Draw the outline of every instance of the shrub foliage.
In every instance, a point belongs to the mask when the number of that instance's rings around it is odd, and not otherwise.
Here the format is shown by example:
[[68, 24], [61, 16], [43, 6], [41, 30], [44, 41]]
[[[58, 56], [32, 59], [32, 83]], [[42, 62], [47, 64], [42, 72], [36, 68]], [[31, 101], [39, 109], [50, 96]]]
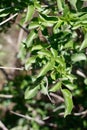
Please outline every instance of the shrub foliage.
[[[26, 1], [19, 0], [11, 1], [1, 0], [0, 8], [0, 20], [1, 24], [0, 28], [1, 30], [6, 29], [12, 24], [11, 20], [3, 24], [2, 22], [9, 18], [10, 16], [15, 14], [19, 15], [21, 13], [21, 19], [19, 23], [20, 27], [22, 27], [27, 34], [26, 39], [23, 40], [20, 46], [18, 57], [21, 61], [21, 63], [24, 67], [23, 73], [17, 74], [11, 82], [10, 80], [4, 88], [2, 92], [7, 94], [8, 93], [12, 94], [13, 98], [10, 100], [5, 100], [7, 101], [1, 100], [2, 104], [8, 102], [7, 104], [15, 104], [12, 110], [21, 113], [20, 117], [10, 115], [12, 119], [15, 123], [15, 127], [12, 123], [11, 125], [6, 119], [3, 119], [3, 123], [4, 121], [9, 129], [14, 130], [21, 129], [25, 130], [30, 129], [34, 130], [39, 130], [44, 129], [42, 130], [57, 129], [67, 129], [71, 130], [75, 129], [78, 130], [87, 128], [86, 115], [87, 101], [86, 95], [87, 89], [87, 55], [87, 13], [86, 0], [52, 0], [54, 1], [48, 0], [24, 0]], [[17, 121], [14, 119], [17, 118]], [[16, 86], [15, 88], [12, 86]], [[76, 122], [77, 120], [77, 126]]]

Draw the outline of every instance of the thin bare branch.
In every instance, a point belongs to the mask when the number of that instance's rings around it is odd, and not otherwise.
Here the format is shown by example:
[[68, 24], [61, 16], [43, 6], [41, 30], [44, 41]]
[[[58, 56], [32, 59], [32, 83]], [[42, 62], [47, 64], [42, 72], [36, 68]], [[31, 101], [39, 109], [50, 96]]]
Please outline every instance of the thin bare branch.
[[63, 102], [64, 102], [64, 99], [60, 96], [56, 94], [51, 92], [50, 95], [51, 96], [58, 99]]
[[[11, 111], [10, 110], [11, 113], [26, 119], [32, 121], [34, 121], [40, 125], [44, 126], [43, 125], [54, 127], [56, 127], [56, 124], [50, 123], [49, 123], [45, 121], [47, 119], [43, 120], [39, 119], [38, 117], [34, 118], [30, 117], [31, 116], [24, 115]], [[49, 118], [50, 118], [50, 117], [49, 116]]]
[[57, 115], [61, 116], [64, 116], [64, 112], [62, 112]]
[[54, 109], [53, 112], [55, 112], [59, 110], [64, 109], [66, 107], [63, 105], [61, 106], [59, 106]]
[[20, 68], [12, 67], [8, 67], [0, 66], [0, 69], [5, 69], [9, 70], [7, 69], [12, 70], [20, 70], [18, 71], [24, 70], [24, 67]]
[[87, 110], [77, 113], [74, 113], [75, 116], [78, 116], [87, 115]]
[[54, 102], [51, 98], [48, 92], [48, 80], [46, 76], [45, 78], [46, 83], [47, 95], [48, 97], [52, 104], [53, 103], [54, 105]]
[[9, 111], [13, 114], [19, 116], [28, 120], [33, 120], [33, 118], [29, 116], [17, 113], [13, 111]]
[[1, 26], [11, 20], [19, 14], [17, 13], [15, 13], [15, 14], [11, 16], [5, 20], [0, 23], [0, 27]]
[[7, 98], [8, 99], [13, 98], [13, 95], [8, 95], [0, 94], [0, 98]]
[[22, 25], [22, 27], [19, 23], [15, 23], [20, 27], [20, 29], [17, 42], [17, 51], [19, 51], [19, 48], [22, 41], [24, 37], [24, 33], [25, 31], [28, 35], [29, 32], [27, 28], [26, 30], [26, 24]]
[[37, 118], [33, 118], [27, 115], [20, 114], [12, 111], [10, 111], [11, 113], [21, 117], [26, 119], [29, 120], [37, 122], [39, 125], [44, 125], [46, 123], [44, 121]]
[[[83, 118], [86, 114], [87, 116], [87, 110], [84, 111], [76, 113], [73, 113], [73, 115], [78, 116], [83, 116]], [[60, 112], [62, 113], [59, 113], [59, 116], [64, 116], [64, 112]]]
[[86, 78], [86, 75], [81, 71], [83, 70], [80, 69], [76, 70], [76, 74], [84, 78]]
[[2, 121], [0, 121], [0, 128], [3, 130], [8, 130], [4, 124], [3, 125]]
[[9, 81], [9, 77], [8, 74], [4, 69], [0, 68], [0, 70], [4, 75], [7, 81], [8, 79]]
[[29, 34], [29, 31], [26, 27], [26, 25], [23, 26], [18, 23], [17, 23], [19, 27], [23, 30], [28, 34]]

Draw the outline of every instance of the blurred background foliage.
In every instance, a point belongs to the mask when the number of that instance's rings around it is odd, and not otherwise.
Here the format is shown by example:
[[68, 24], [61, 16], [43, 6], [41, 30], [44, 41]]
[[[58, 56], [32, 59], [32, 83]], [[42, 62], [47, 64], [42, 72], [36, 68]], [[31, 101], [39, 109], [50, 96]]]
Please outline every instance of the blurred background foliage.
[[[7, 69], [0, 68], [0, 120], [6, 128], [8, 130], [65, 130], [86, 130], [87, 128], [87, 71], [87, 4], [86, 0], [48, 0], [27, 0], [23, 1], [21, 0], [1, 0], [0, 3], [0, 60], [0, 66], [6, 66]], [[5, 130], [0, 123], [0, 129]], [[11, 69], [8, 68], [10, 65]], [[15, 68], [19, 68], [18, 70]]]

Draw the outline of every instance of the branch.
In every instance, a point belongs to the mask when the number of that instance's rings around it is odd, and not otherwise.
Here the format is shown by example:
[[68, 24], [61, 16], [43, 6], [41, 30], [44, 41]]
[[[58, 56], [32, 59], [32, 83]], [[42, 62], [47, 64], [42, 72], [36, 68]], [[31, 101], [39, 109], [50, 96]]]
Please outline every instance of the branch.
[[0, 66], [0, 69], [4, 69], [15, 70], [20, 70], [18, 71], [24, 70], [24, 67], [20, 68], [12, 67], [8, 67]]
[[17, 23], [16, 24], [28, 34], [29, 34], [29, 30], [24, 26], [20, 25], [22, 24]]
[[24, 33], [25, 31], [28, 35], [29, 34], [29, 30], [26, 28], [26, 24], [22, 25], [20, 25], [20, 24], [15, 22], [20, 28], [20, 29], [17, 42], [17, 47], [18, 45], [17, 49], [19, 50], [20, 44], [24, 37]]
[[84, 78], [86, 78], [86, 75], [81, 71], [83, 70], [80, 69], [76, 70], [76, 74]]
[[4, 124], [0, 121], [0, 128], [3, 130], [8, 130]]
[[29, 120], [34, 121], [40, 125], [44, 126], [42, 125], [44, 125], [56, 128], [57, 127], [56, 124], [45, 122], [45, 120], [42, 120], [37, 117], [38, 118], [33, 118], [29, 116], [26, 115], [26, 116], [12, 111], [10, 111], [11, 113], [26, 119]]
[[53, 112], [56, 112], [57, 111], [65, 108], [65, 106], [61, 105], [63, 106], [59, 106], [54, 109]]
[[[83, 118], [86, 114], [87, 116], [87, 110], [84, 111], [76, 113], [73, 113], [73, 115], [78, 116], [83, 116]], [[64, 116], [64, 112], [60, 112], [62, 113], [59, 113], [59, 116]]]
[[44, 121], [37, 118], [33, 118], [29, 116], [20, 114], [12, 111], [9, 111], [13, 114], [19, 116], [28, 120], [34, 121], [40, 125], [44, 125], [46, 123]]
[[9, 77], [6, 71], [2, 68], [0, 68], [0, 72], [1, 70], [4, 75], [7, 81], [8, 79], [9, 81]]
[[77, 113], [74, 113], [75, 116], [82, 116], [80, 115], [84, 116], [82, 115], [87, 115], [87, 110]]
[[0, 26], [6, 23], [18, 15], [18, 13], [15, 13], [15, 14], [5, 20], [0, 23]]
[[0, 94], [0, 98], [9, 98], [7, 99], [13, 98], [13, 95], [8, 95]]
[[22, 114], [17, 113], [13, 111], [9, 111], [13, 114], [16, 115], [29, 120], [33, 120], [33, 118], [28, 116], [26, 116]]
[[60, 96], [56, 94], [51, 92], [50, 95], [51, 96], [58, 99], [63, 102], [64, 102], [64, 99]]

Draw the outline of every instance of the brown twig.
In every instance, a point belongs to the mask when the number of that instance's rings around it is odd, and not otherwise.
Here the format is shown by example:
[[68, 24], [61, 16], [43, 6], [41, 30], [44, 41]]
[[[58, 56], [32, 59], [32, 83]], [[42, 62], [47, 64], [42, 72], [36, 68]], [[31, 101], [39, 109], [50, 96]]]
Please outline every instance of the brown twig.
[[26, 25], [23, 26], [18, 23], [16, 23], [18, 26], [28, 34], [29, 34], [29, 31], [26, 27]]
[[7, 72], [2, 68], [0, 68], [0, 70], [4, 75], [7, 81], [8, 79], [9, 81], [9, 77]]

